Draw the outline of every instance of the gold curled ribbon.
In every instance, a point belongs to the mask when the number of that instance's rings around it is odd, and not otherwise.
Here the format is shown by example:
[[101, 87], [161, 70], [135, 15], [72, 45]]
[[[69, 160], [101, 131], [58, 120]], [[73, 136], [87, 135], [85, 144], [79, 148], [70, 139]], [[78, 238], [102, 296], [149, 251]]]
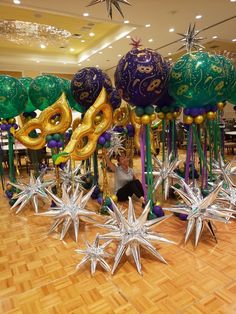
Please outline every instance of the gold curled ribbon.
[[[64, 92], [61, 96], [54, 104], [42, 111], [38, 118], [35, 118], [29, 121], [18, 131], [14, 132], [14, 137], [25, 146], [33, 150], [37, 150], [41, 149], [45, 146], [46, 142], [46, 136], [50, 134], [58, 133], [62, 133], [66, 131], [70, 127], [72, 120], [72, 115], [71, 110], [67, 102]], [[56, 114], [60, 114], [60, 121], [56, 124], [52, 124], [51, 121], [52, 117]], [[39, 130], [41, 131], [35, 139], [28, 135], [34, 130]]]
[[[69, 142], [62, 153], [56, 155], [54, 160], [55, 164], [59, 164], [67, 161], [70, 157], [74, 160], [85, 160], [89, 158], [93, 154], [96, 149], [99, 136], [107, 130], [111, 126], [112, 122], [112, 110], [111, 106], [107, 102], [107, 97], [105, 89], [103, 88], [100, 93], [94, 104], [89, 108], [85, 114], [81, 124], [72, 134], [71, 138]], [[99, 113], [101, 116], [101, 121], [99, 124], [95, 124], [95, 118]]]
[[[135, 120], [137, 116], [136, 117], [135, 111], [133, 108], [130, 113], [130, 120], [132, 124], [133, 125], [135, 130], [134, 137], [134, 144], [137, 150], [138, 149], [140, 152], [140, 132], [141, 124], [138, 124]], [[154, 139], [154, 137], [152, 129], [151, 130], [150, 136], [151, 142], [151, 152], [154, 154], [156, 154], [156, 147], [157, 149]]]

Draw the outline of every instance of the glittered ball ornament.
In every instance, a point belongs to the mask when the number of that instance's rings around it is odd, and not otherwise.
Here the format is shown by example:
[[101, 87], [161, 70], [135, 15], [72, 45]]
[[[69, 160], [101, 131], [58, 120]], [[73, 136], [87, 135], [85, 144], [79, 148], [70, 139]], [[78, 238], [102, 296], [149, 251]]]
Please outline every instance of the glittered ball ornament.
[[[19, 81], [23, 84], [27, 91], [27, 95], [28, 94], [30, 85], [32, 83], [33, 79], [30, 77], [21, 77], [23, 78], [19, 78]], [[35, 106], [32, 103], [29, 97], [28, 96], [28, 100], [26, 106], [24, 110], [24, 112], [32, 112], [36, 110]]]
[[86, 67], [77, 72], [74, 76], [71, 82], [71, 91], [74, 98], [76, 102], [84, 107], [84, 110], [86, 110], [91, 106], [93, 105], [99, 94], [104, 86], [106, 80], [108, 80], [106, 76], [104, 74], [100, 69], [93, 67]]
[[215, 102], [224, 94], [225, 80], [225, 76], [221, 73], [223, 73], [222, 67], [217, 57], [206, 52], [198, 52], [194, 53], [188, 53], [184, 55], [178, 60], [175, 63], [171, 70], [169, 78], [169, 93], [178, 103], [184, 107], [191, 108], [201, 107], [215, 101]]
[[117, 66], [115, 73], [115, 86], [122, 99], [134, 106], [146, 107], [156, 102], [162, 95], [167, 80], [168, 72], [168, 65], [161, 55], [151, 49], [145, 48], [135, 48], [122, 57]]
[[35, 78], [31, 83], [29, 89], [29, 97], [33, 105], [38, 109], [42, 111], [53, 104], [58, 100], [61, 95], [63, 91], [63, 83], [61, 79], [55, 76], [51, 75], [43, 75]]
[[11, 118], [15, 117], [24, 112], [28, 99], [27, 91], [23, 84], [17, 79], [13, 77], [6, 75], [0, 75], [0, 118], [8, 119]]

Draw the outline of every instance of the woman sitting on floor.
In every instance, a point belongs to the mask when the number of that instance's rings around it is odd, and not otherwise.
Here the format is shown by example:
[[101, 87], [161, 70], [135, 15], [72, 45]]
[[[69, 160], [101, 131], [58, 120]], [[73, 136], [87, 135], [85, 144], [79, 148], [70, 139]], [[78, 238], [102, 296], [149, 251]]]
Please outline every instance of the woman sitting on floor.
[[107, 165], [111, 170], [111, 171], [115, 173], [114, 184], [115, 182], [115, 193], [118, 199], [118, 201], [127, 201], [129, 196], [132, 197], [130, 196], [136, 195], [142, 203], [142, 207], [146, 206], [145, 205], [144, 194], [142, 185], [140, 181], [135, 177], [133, 169], [129, 167], [129, 165], [128, 158], [124, 155], [126, 154], [118, 155], [117, 159], [118, 163], [117, 167], [114, 163], [111, 162], [111, 161], [107, 154], [107, 152], [105, 148], [103, 151]]

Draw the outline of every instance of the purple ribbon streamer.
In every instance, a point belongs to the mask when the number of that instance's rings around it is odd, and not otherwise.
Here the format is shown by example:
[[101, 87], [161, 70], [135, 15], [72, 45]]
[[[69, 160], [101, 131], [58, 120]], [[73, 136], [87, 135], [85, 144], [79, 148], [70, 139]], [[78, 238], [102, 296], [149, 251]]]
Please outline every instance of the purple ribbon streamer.
[[192, 125], [190, 125], [189, 128], [189, 138], [187, 150], [186, 166], [185, 169], [185, 182], [188, 183], [189, 181], [190, 166], [190, 162], [193, 150], [192, 148], [193, 138], [193, 132]]
[[140, 154], [141, 158], [142, 176], [142, 185], [144, 193], [144, 197], [146, 201], [147, 199], [147, 192], [145, 178], [145, 131], [144, 126], [141, 126], [140, 131]]

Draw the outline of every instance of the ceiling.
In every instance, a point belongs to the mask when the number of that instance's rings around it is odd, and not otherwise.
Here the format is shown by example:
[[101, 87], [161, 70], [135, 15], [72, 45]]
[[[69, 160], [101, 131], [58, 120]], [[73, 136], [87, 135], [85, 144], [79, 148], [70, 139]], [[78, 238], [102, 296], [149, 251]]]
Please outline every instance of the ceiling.
[[[236, 52], [236, 42], [231, 40], [236, 39], [236, 3], [229, 0], [152, 0], [129, 0], [131, 6], [120, 4], [126, 20], [130, 22], [125, 24], [123, 19], [114, 8], [113, 13], [113, 20], [111, 21], [106, 12], [106, 7], [104, 3], [89, 7], [85, 7], [91, 0], [69, 0], [65, 1], [55, 0], [21, 0], [21, 5], [15, 5], [12, 0], [2, 0], [0, 4], [0, 19], [11, 19], [51, 25], [67, 30], [74, 34], [80, 34], [77, 38], [70, 39], [67, 46], [62, 48], [56, 46], [43, 49], [37, 44], [20, 46], [0, 39], [0, 69], [8, 66], [17, 69], [31, 68], [35, 69], [39, 67], [44, 70], [72, 73], [85, 66], [98, 66], [105, 70], [114, 68], [122, 55], [131, 49], [129, 36], [140, 38], [144, 46], [156, 49], [165, 57], [173, 60], [183, 52], [176, 52], [182, 45], [177, 41], [181, 38], [177, 33], [186, 33], [189, 23], [195, 23], [198, 30], [206, 29], [200, 33], [204, 38], [203, 43], [210, 51], [219, 53], [226, 50], [232, 54]], [[202, 15], [201, 19], [196, 19], [196, 15]], [[169, 28], [174, 28], [174, 32], [169, 32]], [[92, 32], [96, 36], [88, 36]], [[87, 18], [82, 15], [88, 13]], [[150, 23], [150, 27], [145, 26]]]

